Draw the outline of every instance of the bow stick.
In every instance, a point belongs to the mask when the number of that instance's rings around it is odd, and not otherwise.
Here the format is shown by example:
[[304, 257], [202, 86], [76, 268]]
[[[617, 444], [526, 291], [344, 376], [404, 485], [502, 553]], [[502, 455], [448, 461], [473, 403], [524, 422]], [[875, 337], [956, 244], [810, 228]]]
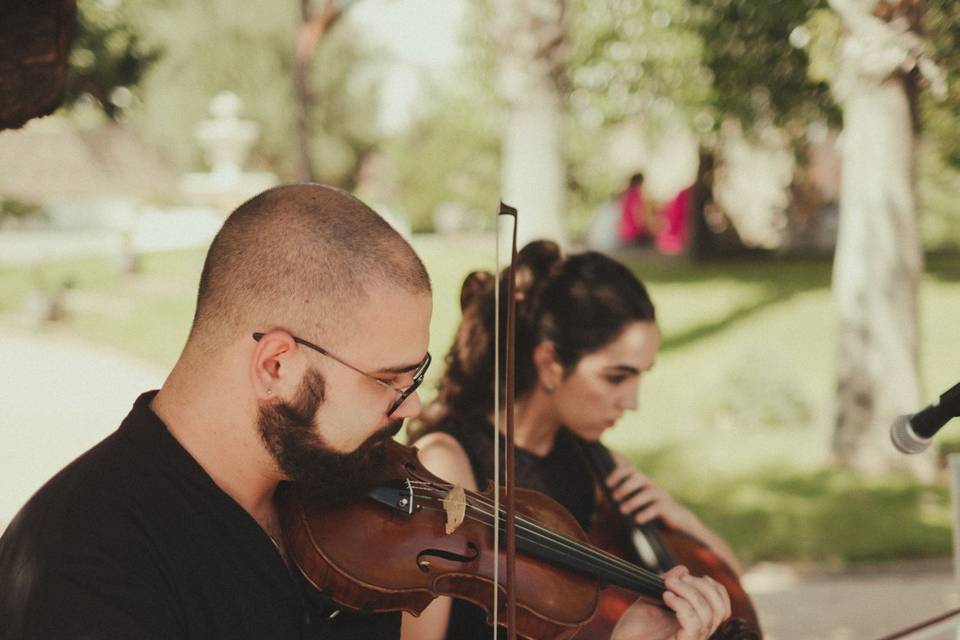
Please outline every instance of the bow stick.
[[[515, 464], [514, 421], [516, 314], [515, 275], [514, 268], [517, 255], [517, 209], [501, 202], [498, 214], [498, 225], [502, 216], [512, 217], [514, 222], [512, 233], [510, 265], [508, 271], [506, 339], [506, 358], [504, 376], [504, 383], [506, 391], [505, 406], [506, 427], [505, 438], [504, 490], [506, 495], [505, 524], [506, 564], [507, 624], [508, 640], [516, 640], [516, 601], [515, 578], [516, 555], [515, 520]], [[495, 354], [494, 466], [495, 484], [499, 484], [499, 322], [500, 315], [499, 284], [500, 263], [499, 254], [499, 232], [497, 238], [494, 323], [495, 331], [494, 350]], [[493, 636], [496, 640], [498, 621], [498, 573], [499, 561], [494, 564], [494, 613]], [[499, 530], [499, 490], [495, 490], [494, 531]], [[494, 557], [499, 558], [499, 536], [494, 537]]]

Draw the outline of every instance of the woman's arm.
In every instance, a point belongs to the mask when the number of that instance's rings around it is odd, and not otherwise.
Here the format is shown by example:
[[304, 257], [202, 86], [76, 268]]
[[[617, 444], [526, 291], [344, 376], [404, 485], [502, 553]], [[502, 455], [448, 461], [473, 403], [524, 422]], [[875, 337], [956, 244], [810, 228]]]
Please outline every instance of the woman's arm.
[[[476, 491], [477, 489], [470, 461], [461, 445], [451, 435], [444, 433], [436, 432], [427, 435], [417, 441], [415, 446], [419, 449], [418, 455], [421, 462], [430, 472], [451, 483], [461, 485], [465, 490]], [[438, 597], [417, 617], [404, 612], [401, 631], [401, 640], [442, 640], [446, 635], [451, 609], [451, 599], [447, 597]]]

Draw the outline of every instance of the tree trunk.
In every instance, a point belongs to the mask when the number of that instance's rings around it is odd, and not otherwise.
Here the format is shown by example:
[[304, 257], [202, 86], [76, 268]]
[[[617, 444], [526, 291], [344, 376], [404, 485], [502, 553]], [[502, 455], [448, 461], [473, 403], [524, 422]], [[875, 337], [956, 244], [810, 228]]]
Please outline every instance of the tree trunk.
[[847, 0], [830, 0], [846, 24], [840, 74], [834, 87], [843, 105], [842, 172], [839, 226], [833, 274], [833, 291], [838, 317], [838, 376], [832, 452], [836, 464], [872, 474], [906, 468], [922, 478], [930, 478], [933, 468], [929, 456], [903, 456], [891, 446], [888, 434], [891, 422], [899, 415], [918, 410], [920, 403], [918, 366], [917, 295], [923, 262], [914, 195], [914, 143], [910, 105], [904, 81], [910, 41], [891, 31], [888, 25]]
[[301, 17], [302, 23], [298, 31], [294, 59], [293, 77], [296, 108], [296, 128], [298, 147], [298, 171], [300, 180], [311, 182], [316, 180], [317, 176], [311, 150], [313, 131], [312, 123], [315, 94], [310, 85], [309, 66], [321, 41], [328, 31], [355, 0], [325, 0], [319, 10], [313, 9], [313, 0], [300, 0]]
[[707, 222], [707, 207], [713, 203], [713, 180], [715, 165], [715, 156], [713, 152], [701, 146], [699, 150], [699, 159], [697, 176], [695, 181], [690, 213], [690, 239], [688, 247], [688, 255], [695, 260], [703, 260], [715, 256], [715, 238]]
[[499, 54], [499, 88], [508, 105], [509, 112], [502, 145], [502, 199], [519, 211], [518, 242], [522, 245], [533, 239], [546, 238], [564, 245], [568, 242], [564, 223], [566, 180], [561, 144], [563, 104], [558, 85], [566, 49], [566, 0], [498, 0], [494, 3], [496, 10], [495, 33]]
[[562, 159], [561, 142], [561, 112], [560, 99], [555, 88], [544, 83], [538, 88], [531, 87], [523, 97], [511, 105], [502, 144], [502, 188], [504, 201], [516, 207], [519, 212], [518, 243], [522, 246], [533, 239], [544, 238], [553, 240], [563, 245], [567, 239], [563, 218], [565, 203], [565, 171]]
[[309, 79], [308, 73], [309, 65], [315, 46], [311, 47], [305, 42], [309, 37], [312, 20], [310, 5], [310, 0], [300, 0], [302, 25], [299, 30], [297, 45], [295, 52], [293, 73], [296, 111], [296, 127], [298, 155], [298, 176], [300, 180], [310, 182], [315, 181], [316, 175], [310, 150], [310, 144], [312, 137], [311, 119], [312, 109], [312, 96], [308, 85]]

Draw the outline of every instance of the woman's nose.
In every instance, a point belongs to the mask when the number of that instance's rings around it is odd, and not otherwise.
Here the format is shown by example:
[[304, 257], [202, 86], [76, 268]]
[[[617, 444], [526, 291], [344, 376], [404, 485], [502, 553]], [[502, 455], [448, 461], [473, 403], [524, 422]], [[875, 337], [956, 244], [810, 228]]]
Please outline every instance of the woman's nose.
[[639, 384], [635, 383], [627, 386], [624, 390], [624, 394], [620, 397], [619, 408], [624, 411], [632, 411], [637, 409], [639, 404]]

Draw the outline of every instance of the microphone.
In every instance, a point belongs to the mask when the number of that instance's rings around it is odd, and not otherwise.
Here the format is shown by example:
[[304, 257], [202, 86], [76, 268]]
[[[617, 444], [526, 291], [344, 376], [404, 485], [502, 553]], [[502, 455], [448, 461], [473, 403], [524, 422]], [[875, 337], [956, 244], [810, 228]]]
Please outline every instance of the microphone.
[[915, 454], [924, 451], [929, 445], [933, 436], [948, 422], [953, 418], [960, 416], [960, 382], [941, 395], [939, 399], [915, 414], [902, 415], [895, 420], [890, 431], [890, 437], [895, 447], [904, 454]]

